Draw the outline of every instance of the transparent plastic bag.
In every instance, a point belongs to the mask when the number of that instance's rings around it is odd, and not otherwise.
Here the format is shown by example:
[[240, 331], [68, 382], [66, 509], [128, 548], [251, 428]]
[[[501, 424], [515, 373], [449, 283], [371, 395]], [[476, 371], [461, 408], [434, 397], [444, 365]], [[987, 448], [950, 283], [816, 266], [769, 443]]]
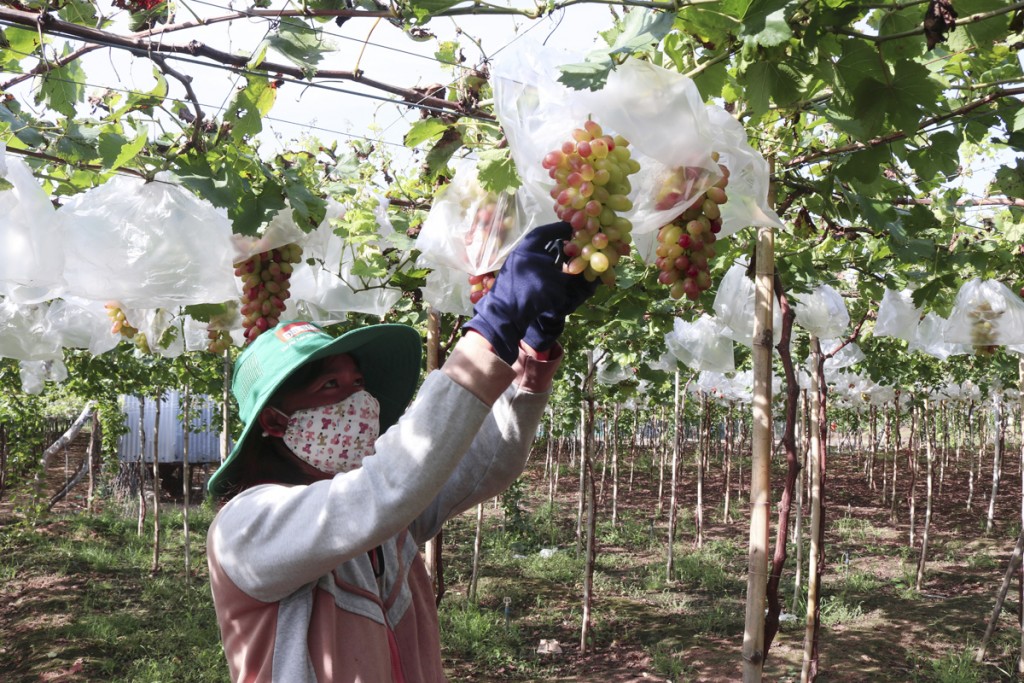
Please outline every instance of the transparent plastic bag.
[[64, 287], [63, 273], [65, 257], [61, 225], [50, 199], [34, 177], [28, 166], [20, 159], [6, 156], [5, 146], [0, 143], [0, 176], [12, 185], [10, 189], [0, 190], [0, 215], [4, 216], [0, 224], [0, 293], [19, 303], [38, 303], [56, 297]]
[[943, 339], [948, 343], [969, 345], [979, 352], [991, 351], [998, 346], [1024, 344], [1024, 302], [1010, 289], [996, 280], [981, 280], [976, 278], [961, 286], [943, 334]]
[[424, 302], [439, 312], [465, 316], [471, 316], [473, 312], [473, 305], [470, 299], [470, 286], [463, 272], [444, 266], [437, 266], [427, 276], [425, 285], [421, 290]]
[[488, 192], [479, 184], [475, 161], [464, 159], [453, 163], [455, 173], [450, 183], [439, 191], [424, 222], [416, 243], [423, 259], [434, 265], [443, 265], [471, 275], [481, 275], [497, 271], [507, 255], [515, 245], [526, 227], [517, 223], [517, 208], [514, 194]]
[[913, 340], [922, 311], [913, 305], [911, 290], [904, 290], [899, 292], [886, 288], [884, 295], [880, 304], [874, 329], [874, 336], [888, 336], [909, 341]]
[[137, 178], [116, 176], [104, 184], [71, 198], [58, 212], [63, 220], [66, 260], [67, 294], [93, 300], [118, 300], [127, 306], [150, 308], [221, 302], [238, 296], [233, 271], [231, 226], [226, 214], [182, 188], [163, 179], [147, 183]]
[[908, 351], [919, 351], [928, 355], [944, 360], [953, 355], [959, 355], [968, 353], [968, 347], [962, 344], [950, 343], [943, 340], [943, 331], [947, 324], [945, 320], [936, 314], [929, 311], [919, 323], [913, 339], [908, 346]]
[[[831, 357], [825, 359], [823, 367], [827, 370], [837, 370], [849, 367], [865, 359], [864, 353], [856, 343], [851, 342], [840, 349]], [[834, 338], [832, 339], [824, 339], [819, 342], [823, 353], [829, 354], [840, 345], [842, 340]]]
[[596, 367], [596, 381], [600, 384], [607, 386], [612, 386], [633, 378], [633, 374], [632, 369], [619, 363], [610, 353], [602, 353]]
[[674, 319], [674, 330], [665, 336], [666, 345], [669, 351], [682, 363], [695, 370], [706, 370], [722, 372], [731, 372], [734, 368], [733, 342], [722, 333], [723, 326], [712, 317], [705, 315], [694, 322], [690, 323], [679, 318]]
[[[325, 324], [344, 320], [348, 313], [355, 312], [383, 317], [402, 295], [396, 288], [386, 286], [386, 278], [364, 278], [353, 275], [352, 270], [357, 257], [354, 249], [335, 233], [332, 222], [344, 218], [346, 207], [334, 201], [329, 201], [325, 218], [316, 229], [301, 237], [288, 233], [276, 237], [301, 244], [303, 248], [303, 261], [295, 265], [290, 283], [291, 296], [286, 302], [286, 317], [300, 317]], [[376, 212], [379, 230], [394, 232], [390, 222], [381, 225], [381, 214]], [[289, 242], [283, 242], [275, 246], [281, 246]]]
[[[717, 318], [725, 327], [724, 334], [747, 347], [752, 347], [754, 330], [756, 287], [754, 282], [746, 276], [747, 266], [741, 262], [730, 267], [719, 283], [713, 306]], [[781, 338], [782, 326], [781, 308], [775, 300], [773, 306], [773, 345], [778, 343]]]
[[795, 308], [796, 318], [795, 322], [812, 334], [820, 339], [839, 337], [846, 331], [850, 323], [849, 315], [842, 297], [835, 289], [828, 285], [820, 285], [807, 294], [792, 295], [796, 302]]
[[111, 322], [104, 306], [101, 302], [70, 297], [51, 301], [46, 313], [46, 323], [62, 348], [86, 349], [94, 356], [100, 355], [116, 347], [122, 337], [111, 332]]
[[0, 299], [0, 330], [4, 330], [0, 337], [0, 357], [4, 357], [24, 361], [56, 360], [62, 357], [60, 342], [48, 323], [46, 316], [49, 304], [19, 304], [8, 298]]
[[24, 394], [37, 395], [41, 393], [45, 387], [45, 382], [61, 383], [67, 379], [68, 371], [62, 360], [19, 361], [19, 376]]

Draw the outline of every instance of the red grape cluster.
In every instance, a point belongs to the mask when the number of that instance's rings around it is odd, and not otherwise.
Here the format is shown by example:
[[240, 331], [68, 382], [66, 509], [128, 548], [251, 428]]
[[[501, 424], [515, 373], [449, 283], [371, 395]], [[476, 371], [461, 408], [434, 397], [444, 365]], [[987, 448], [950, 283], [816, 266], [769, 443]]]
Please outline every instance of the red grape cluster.
[[470, 275], [468, 279], [470, 286], [470, 299], [471, 303], [475, 304], [481, 300], [493, 287], [496, 277], [495, 271], [480, 275]]
[[656, 251], [659, 282], [668, 286], [670, 296], [674, 299], [681, 299], [684, 295], [691, 300], [698, 299], [701, 292], [711, 287], [710, 262], [715, 256], [714, 244], [722, 227], [720, 206], [727, 201], [726, 187], [728, 183], [728, 171], [724, 166], [720, 166], [723, 176], [715, 185], [697, 197], [681, 215], [659, 230], [657, 237], [659, 243]]
[[571, 225], [573, 230], [572, 240], [564, 245], [564, 254], [569, 260], [567, 270], [574, 274], [583, 274], [589, 281], [599, 277], [606, 284], [614, 284], [615, 276], [613, 269], [620, 257], [630, 253], [632, 223], [617, 214], [631, 210], [633, 204], [628, 198], [631, 188], [628, 176], [639, 171], [640, 164], [631, 157], [627, 140], [621, 136], [607, 136], [596, 122], [588, 119], [583, 128], [572, 131], [572, 138], [544, 157], [542, 164], [556, 182], [550, 196], [555, 200], [555, 214]]
[[255, 254], [245, 260], [235, 264], [235, 275], [242, 280], [243, 290], [240, 311], [242, 315], [246, 341], [250, 343], [263, 332], [277, 325], [280, 316], [285, 308], [285, 303], [290, 293], [288, 288], [293, 265], [301, 260], [302, 248], [297, 244], [291, 243], [278, 248]]

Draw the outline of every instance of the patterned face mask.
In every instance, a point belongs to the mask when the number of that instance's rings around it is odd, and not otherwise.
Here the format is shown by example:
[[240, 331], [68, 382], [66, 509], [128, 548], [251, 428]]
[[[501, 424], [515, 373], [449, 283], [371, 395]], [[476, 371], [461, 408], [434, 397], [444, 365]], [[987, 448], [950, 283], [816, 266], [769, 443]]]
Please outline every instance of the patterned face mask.
[[339, 403], [297, 411], [291, 415], [282, 440], [297, 457], [319, 470], [329, 474], [344, 473], [360, 467], [363, 459], [374, 453], [374, 445], [379, 433], [379, 421], [380, 409], [378, 401], [366, 391], [358, 391]]

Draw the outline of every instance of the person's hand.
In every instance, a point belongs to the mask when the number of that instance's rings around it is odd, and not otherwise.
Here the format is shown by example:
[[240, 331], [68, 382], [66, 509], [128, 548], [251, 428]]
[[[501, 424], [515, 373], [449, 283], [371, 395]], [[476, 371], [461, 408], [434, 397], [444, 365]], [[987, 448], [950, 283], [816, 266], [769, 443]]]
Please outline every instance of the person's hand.
[[562, 272], [561, 260], [562, 240], [570, 240], [572, 230], [568, 223], [559, 222], [538, 227], [528, 232], [508, 257], [499, 272], [492, 290], [476, 304], [474, 317], [464, 327], [477, 331], [488, 341], [502, 359], [512, 365], [518, 354], [519, 344], [532, 326], [544, 319], [543, 331], [537, 334], [538, 344], [551, 339], [545, 348], [534, 346], [539, 352], [551, 347], [561, 329], [551, 337], [560, 320], [564, 330], [564, 317], [578, 306], [589, 294], [582, 296], [569, 286], [582, 283], [593, 290], [597, 283], [588, 283], [581, 277]]
[[565, 329], [566, 318], [595, 293], [599, 280], [588, 281], [581, 275], [574, 275], [562, 272], [562, 294], [557, 305], [553, 305], [542, 311], [528, 327], [523, 339], [524, 343], [539, 352], [546, 352], [553, 346]]

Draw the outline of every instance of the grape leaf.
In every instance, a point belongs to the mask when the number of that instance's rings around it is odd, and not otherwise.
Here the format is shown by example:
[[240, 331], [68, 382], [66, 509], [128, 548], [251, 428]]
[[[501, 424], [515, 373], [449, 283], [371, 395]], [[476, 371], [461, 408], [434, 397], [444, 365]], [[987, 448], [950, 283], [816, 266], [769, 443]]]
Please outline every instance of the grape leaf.
[[282, 18], [279, 23], [278, 30], [267, 38], [265, 42], [273, 49], [280, 53], [303, 70], [308, 75], [312, 74], [321, 60], [324, 52], [329, 52], [335, 49], [331, 44], [323, 40], [321, 32], [311, 28], [307, 24], [300, 20], [292, 18]]
[[747, 33], [748, 38], [765, 47], [773, 47], [788, 41], [792, 36], [792, 31], [786, 19], [784, 10], [780, 8], [758, 20], [763, 21], [763, 25], [757, 33]]
[[449, 125], [439, 119], [431, 117], [419, 120], [414, 124], [406, 134], [404, 142], [405, 146], [413, 148], [426, 141], [430, 141], [438, 139], [448, 129]]
[[511, 158], [510, 151], [506, 149], [496, 149], [484, 150], [479, 153], [479, 161], [477, 165], [478, 178], [482, 186], [490, 192], [500, 192], [512, 190], [521, 185], [521, 181], [517, 173], [514, 162]]
[[413, 16], [416, 24], [425, 24], [432, 16], [444, 11], [458, 4], [462, 0], [415, 0], [417, 1], [408, 3], [408, 10]]
[[276, 98], [276, 89], [270, 87], [270, 80], [264, 77], [250, 74], [246, 79], [247, 86], [236, 93], [224, 116], [224, 121], [231, 125], [231, 136], [233, 140], [239, 141], [248, 136], [254, 136], [262, 130], [262, 119], [270, 110]]
[[70, 0], [62, 6], [58, 12], [59, 17], [66, 21], [91, 27], [95, 27], [97, 22], [97, 17], [95, 3], [87, 0]]
[[[19, 103], [14, 99], [0, 101], [0, 131], [9, 131], [14, 135], [16, 140], [26, 147], [38, 147], [46, 144], [46, 139], [36, 128], [39, 124], [30, 117], [22, 114]], [[12, 140], [8, 139], [7, 144], [13, 147]]]
[[[42, 77], [42, 83], [36, 97], [37, 103], [44, 103], [51, 108], [69, 118], [75, 117], [75, 106], [83, 100], [85, 74], [78, 60], [74, 60], [56, 69], [46, 72]], [[66, 44], [63, 53], [64, 57], [72, 51], [70, 44]]]
[[1008, 197], [1024, 197], [1024, 169], [1017, 164], [1012, 167], [1006, 165], [1002, 166], [996, 173], [994, 178], [989, 187], [989, 192], [1002, 194]]
[[125, 136], [119, 133], [107, 132], [100, 133], [98, 147], [104, 168], [111, 170], [116, 170], [138, 155], [144, 147], [147, 141], [147, 129], [141, 124], [137, 127], [135, 137], [129, 141]]
[[558, 81], [571, 88], [578, 90], [597, 90], [603, 87], [617, 57], [621, 59], [657, 43], [669, 33], [675, 20], [673, 13], [634, 9], [626, 15], [612, 44], [608, 49], [591, 51], [586, 57], [583, 63], [567, 64], [559, 67], [562, 73]]

